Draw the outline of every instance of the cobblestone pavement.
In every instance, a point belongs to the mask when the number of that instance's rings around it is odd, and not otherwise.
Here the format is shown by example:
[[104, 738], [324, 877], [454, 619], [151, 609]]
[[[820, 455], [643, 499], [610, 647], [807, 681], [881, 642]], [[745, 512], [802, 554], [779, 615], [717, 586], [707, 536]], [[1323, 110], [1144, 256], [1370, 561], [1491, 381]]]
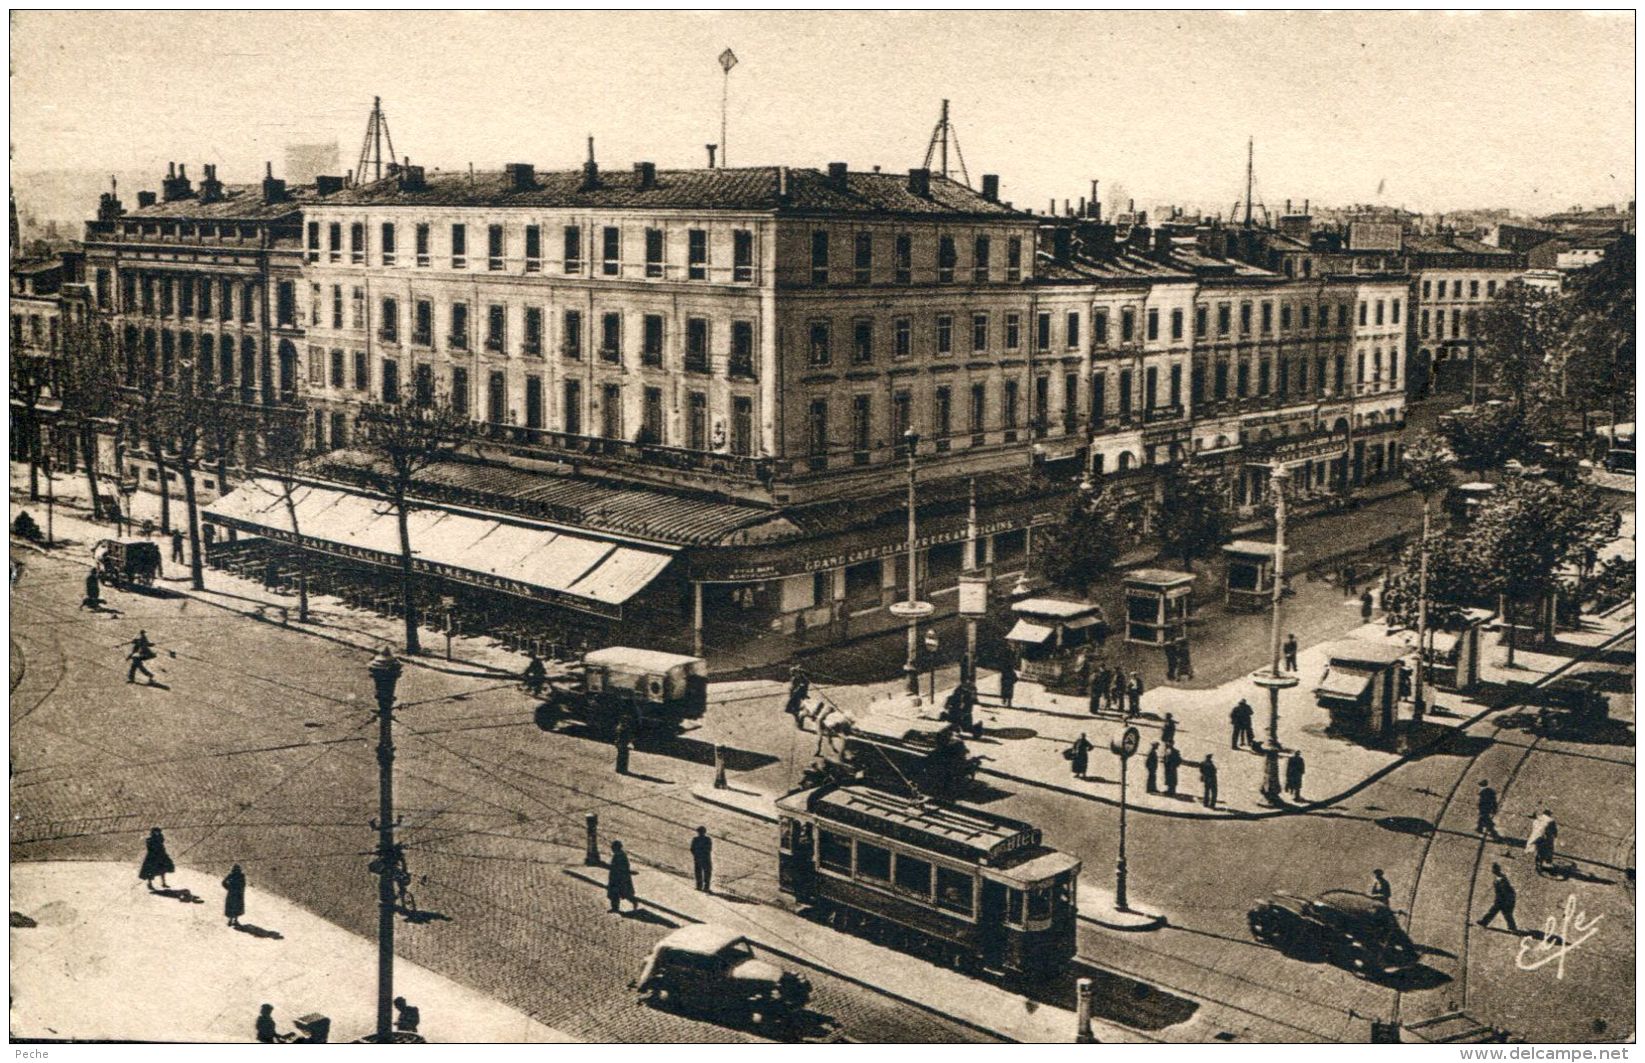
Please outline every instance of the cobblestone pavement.
[[[27, 571], [12, 593], [12, 639], [23, 650], [11, 701], [11, 858], [140, 860], [146, 830], [163, 825], [178, 864], [216, 869], [238, 861], [257, 885], [360, 935], [375, 933], [375, 890], [365, 867], [376, 800], [374, 735], [365, 655], [177, 597], [111, 594], [121, 617], [77, 611], [84, 569], [61, 560], [30, 553]], [[688, 772], [703, 772], [708, 751], [687, 744], [671, 751], [697, 760], [638, 752], [628, 779], [610, 771], [609, 747], [576, 733], [543, 735], [513, 687], [413, 667], [401, 681], [396, 779], [416, 903], [432, 917], [399, 928], [399, 953], [583, 1040], [698, 1042], [759, 1039], [759, 1034], [637, 1005], [627, 984], [666, 925], [606, 914], [600, 897], [576, 888], [559, 869], [583, 854], [584, 813], [599, 814], [603, 838], [621, 837], [635, 855], [642, 893], [647, 863], [683, 870], [689, 835], [702, 822], [716, 838], [721, 881], [757, 895], [770, 892], [774, 848], [769, 827], [700, 806], [687, 795]], [[833, 1032], [851, 1039], [913, 1042], [979, 1039], [971, 1030], [814, 972], [816, 1011], [834, 1021]], [[123, 647], [141, 626], [156, 643], [158, 686], [125, 685]]]

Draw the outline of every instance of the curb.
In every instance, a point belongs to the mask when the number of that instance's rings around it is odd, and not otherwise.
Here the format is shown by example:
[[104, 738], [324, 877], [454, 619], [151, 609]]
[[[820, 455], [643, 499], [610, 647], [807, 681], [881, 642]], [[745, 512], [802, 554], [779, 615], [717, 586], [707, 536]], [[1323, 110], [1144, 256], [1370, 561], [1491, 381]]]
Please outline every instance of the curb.
[[[964, 1027], [1010, 1043], [1022, 1043], [1009, 1035], [942, 1011], [935, 1007], [844, 973], [815, 960], [799, 956], [789, 951], [773, 946], [763, 939], [758, 942], [764, 950], [794, 963], [824, 972], [832, 977]], [[702, 925], [702, 921], [677, 910], [653, 901], [641, 899], [641, 904], [690, 924]], [[572, 878], [597, 886], [604, 886], [581, 868], [563, 867], [562, 873]]]

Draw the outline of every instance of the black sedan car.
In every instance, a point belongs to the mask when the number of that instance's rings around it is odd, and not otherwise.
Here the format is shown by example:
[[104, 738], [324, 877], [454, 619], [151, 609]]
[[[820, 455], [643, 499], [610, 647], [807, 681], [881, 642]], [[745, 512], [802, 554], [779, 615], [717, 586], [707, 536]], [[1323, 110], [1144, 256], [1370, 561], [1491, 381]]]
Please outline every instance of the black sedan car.
[[1248, 913], [1248, 924], [1255, 939], [1299, 958], [1328, 961], [1358, 974], [1376, 977], [1400, 974], [1419, 966], [1421, 954], [1387, 905], [1367, 895], [1349, 890], [1331, 890], [1311, 899], [1280, 893], [1260, 903]]

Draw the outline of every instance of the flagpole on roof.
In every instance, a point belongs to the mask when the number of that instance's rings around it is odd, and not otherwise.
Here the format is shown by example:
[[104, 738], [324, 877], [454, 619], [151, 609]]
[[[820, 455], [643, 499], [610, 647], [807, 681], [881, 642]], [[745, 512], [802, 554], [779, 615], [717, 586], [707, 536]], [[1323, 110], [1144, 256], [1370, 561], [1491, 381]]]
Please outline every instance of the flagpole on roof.
[[727, 115], [729, 80], [729, 74], [738, 61], [733, 51], [728, 47], [720, 54], [719, 59], [724, 75], [722, 86], [722, 114], [720, 148], [720, 165], [723, 169], [727, 163]]

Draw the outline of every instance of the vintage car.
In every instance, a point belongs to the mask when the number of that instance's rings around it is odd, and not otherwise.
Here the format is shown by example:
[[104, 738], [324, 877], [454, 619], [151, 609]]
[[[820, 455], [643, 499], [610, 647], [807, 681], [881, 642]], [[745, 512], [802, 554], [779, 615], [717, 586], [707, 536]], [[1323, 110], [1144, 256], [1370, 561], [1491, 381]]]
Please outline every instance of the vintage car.
[[635, 986], [654, 1003], [719, 1014], [760, 1024], [785, 1022], [802, 1012], [811, 995], [811, 983], [804, 977], [757, 958], [747, 938], [730, 930], [710, 924], [696, 924], [678, 928], [655, 945]]
[[539, 726], [550, 727], [561, 712], [579, 717], [602, 730], [614, 730], [619, 719], [626, 718], [635, 732], [678, 729], [684, 720], [701, 719], [707, 708], [707, 663], [701, 658], [637, 648], [615, 646], [590, 651], [561, 675], [548, 677], [549, 690], [537, 712]]
[[104, 584], [123, 589], [135, 586], [149, 587], [160, 574], [162, 565], [160, 547], [153, 541], [143, 537], [103, 539], [93, 548], [93, 559], [100, 579]]
[[1536, 694], [1540, 705], [1538, 713], [1539, 722], [1545, 730], [1575, 729], [1600, 723], [1609, 717], [1609, 701], [1600, 686], [1601, 677], [1594, 675], [1566, 675], [1558, 678], [1539, 689]]
[[1327, 961], [1362, 975], [1383, 976], [1405, 972], [1420, 964], [1420, 953], [1386, 904], [1365, 894], [1347, 890], [1328, 890], [1312, 900], [1278, 892], [1249, 911], [1248, 922], [1253, 938], [1299, 958]]

